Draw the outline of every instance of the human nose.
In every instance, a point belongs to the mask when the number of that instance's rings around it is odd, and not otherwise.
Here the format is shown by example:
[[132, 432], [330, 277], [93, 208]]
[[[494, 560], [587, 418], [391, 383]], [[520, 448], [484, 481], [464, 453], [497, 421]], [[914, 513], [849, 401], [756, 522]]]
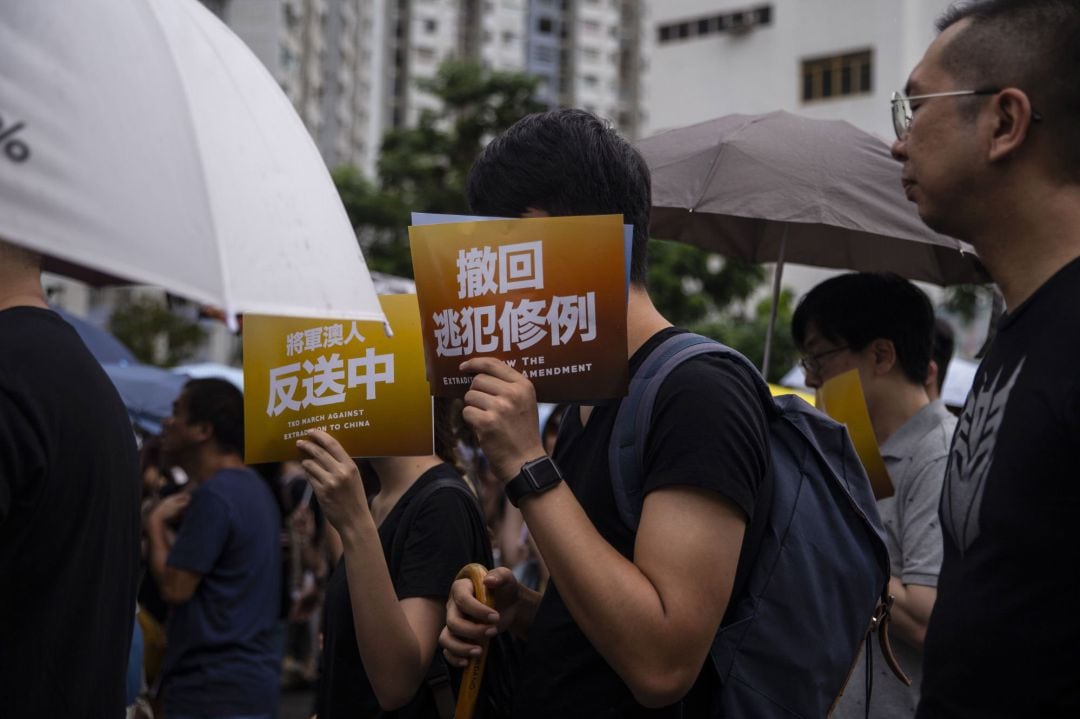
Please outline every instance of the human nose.
[[906, 142], [908, 135], [905, 131], [904, 135], [893, 142], [890, 148], [890, 152], [893, 158], [898, 161], [903, 162], [907, 160], [906, 147]]

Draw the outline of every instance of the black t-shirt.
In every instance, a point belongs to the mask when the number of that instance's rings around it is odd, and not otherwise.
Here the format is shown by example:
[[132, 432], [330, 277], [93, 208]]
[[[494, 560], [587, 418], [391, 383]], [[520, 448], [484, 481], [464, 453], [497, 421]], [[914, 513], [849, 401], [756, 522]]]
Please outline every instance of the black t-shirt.
[[0, 707], [3, 717], [115, 717], [124, 715], [127, 658], [133, 628], [139, 553], [139, 512], [140, 488], [133, 430], [117, 391], [71, 326], [52, 311], [21, 306], [0, 312]]
[[937, 598], [927, 633], [920, 717], [1080, 717], [1080, 615], [1075, 610], [1080, 588], [1080, 470], [1077, 453], [1080, 437], [1080, 259], [1064, 267], [1023, 304], [1002, 318], [995, 340], [978, 371], [953, 439], [940, 508], [945, 548]]
[[[477, 503], [462, 492], [450, 487], [435, 490], [416, 513], [407, 531], [399, 566], [388, 566], [398, 598], [429, 597], [444, 602], [456, 575], [463, 566], [471, 562], [486, 563], [490, 561], [490, 546]], [[357, 645], [343, 557], [329, 579], [324, 614], [324, 666], [320, 682], [317, 709], [320, 719], [369, 717], [434, 718], [438, 716], [429, 687], [424, 684], [412, 702], [397, 711], [380, 713], [378, 702], [364, 669]], [[384, 555], [389, 559], [396, 532], [407, 507], [426, 485], [441, 478], [451, 477], [463, 482], [454, 468], [444, 463], [428, 470], [408, 489], [380, 525], [379, 533]]]
[[[723, 494], [751, 517], [768, 467], [766, 425], [763, 407], [747, 369], [730, 359], [705, 355], [689, 360], [671, 373], [657, 396], [644, 458], [644, 492], [675, 485], [704, 488]], [[514, 717], [586, 716], [591, 717], [666, 717], [699, 715], [686, 707], [697, 707], [709, 701], [716, 676], [707, 663], [684, 705], [649, 711], [637, 704], [627, 686], [594, 648], [573, 619], [552, 580], [540, 604], [526, 644], [522, 670], [514, 696]], [[601, 536], [626, 558], [632, 558], [635, 534], [620, 521], [609, 476], [608, 446], [619, 404], [617, 400], [595, 405], [584, 429], [576, 405], [569, 410], [554, 456], [567, 483]], [[630, 358], [630, 371], [633, 376], [649, 352], [679, 330], [671, 327], [656, 334]]]

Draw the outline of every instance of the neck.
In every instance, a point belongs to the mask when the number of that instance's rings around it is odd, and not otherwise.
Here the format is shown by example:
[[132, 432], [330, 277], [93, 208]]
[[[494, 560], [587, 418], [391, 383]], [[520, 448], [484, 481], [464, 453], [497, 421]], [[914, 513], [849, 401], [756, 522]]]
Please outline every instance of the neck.
[[888, 439], [930, 401], [924, 387], [897, 380], [895, 387], [890, 389], [879, 401], [868, 401], [868, 409], [871, 423], [879, 446]]
[[628, 356], [632, 356], [648, 339], [661, 330], [672, 326], [670, 322], [663, 317], [655, 307], [646, 290], [636, 285], [631, 285], [628, 300], [627, 334], [628, 346]]
[[181, 465], [192, 481], [199, 485], [206, 481], [220, 470], [242, 468], [246, 466], [240, 456], [234, 453], [222, 452], [214, 448], [205, 448], [189, 462]]
[[48, 308], [40, 279], [40, 271], [28, 268], [10, 267], [0, 267], [0, 310], [27, 306], [31, 307]]
[[1061, 268], [1080, 256], [1080, 187], [1041, 184], [1037, 189], [1007, 203], [999, 203], [1000, 210], [989, 214], [988, 220], [970, 238], [991, 276], [1001, 289], [1008, 310], [1013, 310], [1025, 301]]
[[371, 465], [378, 474], [380, 486], [379, 495], [380, 499], [392, 498], [396, 501], [424, 472], [442, 463], [442, 459], [434, 455], [415, 457], [388, 457], [371, 459]]

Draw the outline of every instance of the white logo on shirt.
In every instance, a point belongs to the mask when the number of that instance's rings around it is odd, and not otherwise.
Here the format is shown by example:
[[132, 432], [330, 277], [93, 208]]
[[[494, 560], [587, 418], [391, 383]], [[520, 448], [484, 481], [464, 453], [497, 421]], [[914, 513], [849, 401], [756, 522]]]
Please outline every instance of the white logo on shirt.
[[1011, 392], [1026, 360], [1025, 356], [1007, 380], [1003, 382], [1004, 367], [992, 379], [984, 374], [982, 386], [969, 392], [950, 453], [944, 488], [943, 524], [962, 552], [968, 549], [980, 534], [980, 511], [985, 483], [991, 468], [999, 430]]

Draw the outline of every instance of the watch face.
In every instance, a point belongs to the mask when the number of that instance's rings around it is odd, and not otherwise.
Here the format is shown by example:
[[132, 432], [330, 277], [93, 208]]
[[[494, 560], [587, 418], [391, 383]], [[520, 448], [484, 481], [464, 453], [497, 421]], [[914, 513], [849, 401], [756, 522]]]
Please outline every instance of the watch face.
[[557, 468], [551, 458], [546, 456], [523, 465], [522, 472], [529, 478], [530, 482], [534, 488], [541, 491], [550, 487], [558, 483], [562, 478]]

